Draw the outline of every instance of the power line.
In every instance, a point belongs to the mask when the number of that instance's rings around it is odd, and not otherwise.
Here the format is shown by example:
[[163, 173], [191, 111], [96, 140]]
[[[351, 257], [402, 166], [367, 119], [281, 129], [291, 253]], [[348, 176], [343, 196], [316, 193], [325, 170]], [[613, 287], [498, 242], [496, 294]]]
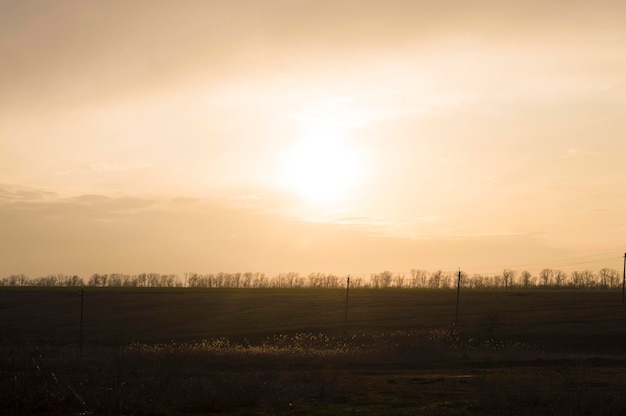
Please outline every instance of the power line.
[[604, 251], [599, 253], [577, 256], [551, 260], [548, 261], [511, 264], [491, 265], [487, 266], [485, 265], [467, 266], [466, 270], [478, 269], [478, 272], [474, 271], [473, 273], [480, 274], [487, 274], [501, 271], [506, 268], [571, 268], [575, 266], [597, 264], [602, 263], [613, 262], [617, 263], [621, 257], [616, 255], [614, 251]]

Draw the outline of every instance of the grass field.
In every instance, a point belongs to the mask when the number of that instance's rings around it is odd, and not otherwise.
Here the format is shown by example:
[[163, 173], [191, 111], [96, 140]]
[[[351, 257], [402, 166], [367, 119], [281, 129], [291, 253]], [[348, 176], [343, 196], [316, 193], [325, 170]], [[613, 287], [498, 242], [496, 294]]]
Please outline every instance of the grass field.
[[1, 414], [102, 414], [163, 415], [228, 413], [233, 414], [371, 414], [375, 415], [482, 414], [626, 414], [626, 308], [618, 291], [462, 291], [457, 324], [455, 328], [456, 292], [449, 290], [350, 290], [346, 322], [346, 290], [300, 289], [85, 289], [83, 301], [83, 352], [79, 353], [81, 295], [77, 288], [5, 288], [0, 292]]

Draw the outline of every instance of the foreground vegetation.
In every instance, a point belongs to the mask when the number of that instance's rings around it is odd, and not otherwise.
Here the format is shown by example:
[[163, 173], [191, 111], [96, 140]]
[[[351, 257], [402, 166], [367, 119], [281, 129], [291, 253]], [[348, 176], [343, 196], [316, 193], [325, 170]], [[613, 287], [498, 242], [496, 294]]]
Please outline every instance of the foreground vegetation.
[[449, 290], [351, 290], [345, 322], [345, 290], [287, 290], [91, 289], [84, 292], [82, 347], [80, 333], [80, 290], [15, 288], [0, 290], [0, 414], [89, 415], [146, 415], [265, 414], [478, 415], [562, 415], [581, 414], [618, 415], [626, 410], [626, 358], [622, 350], [626, 337], [626, 310], [618, 292], [543, 291], [472, 291], [461, 294], [458, 323], [454, 328], [456, 292]]
[[81, 356], [69, 348], [2, 345], [0, 403], [3, 414], [146, 415], [201, 415], [218, 413], [267, 415], [274, 414], [327, 415], [356, 413], [374, 415], [402, 414], [445, 415], [467, 414], [512, 415], [618, 415], [625, 410], [626, 362], [622, 359], [546, 354], [520, 343], [492, 342], [464, 343], [451, 331], [436, 330], [420, 332], [399, 332], [374, 336], [355, 336], [337, 341], [323, 335], [303, 334], [273, 337], [260, 344], [235, 344], [224, 338], [194, 343], [132, 344], [115, 348], [88, 347]]

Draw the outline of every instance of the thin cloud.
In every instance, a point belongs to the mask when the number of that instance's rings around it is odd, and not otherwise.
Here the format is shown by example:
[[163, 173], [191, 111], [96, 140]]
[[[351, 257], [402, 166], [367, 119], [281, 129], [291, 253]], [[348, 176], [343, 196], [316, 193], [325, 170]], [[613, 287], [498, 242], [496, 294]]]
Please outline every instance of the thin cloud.
[[0, 202], [4, 203], [17, 202], [40, 201], [49, 200], [57, 195], [55, 192], [48, 191], [43, 189], [27, 186], [12, 184], [0, 183]]

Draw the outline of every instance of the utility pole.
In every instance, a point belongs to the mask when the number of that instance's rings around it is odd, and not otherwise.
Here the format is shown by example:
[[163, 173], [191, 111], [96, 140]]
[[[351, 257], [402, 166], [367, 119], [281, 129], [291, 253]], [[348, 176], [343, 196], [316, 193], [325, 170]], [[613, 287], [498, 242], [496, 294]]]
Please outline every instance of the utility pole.
[[347, 337], [347, 327], [348, 307], [349, 292], [350, 282], [350, 278], [349, 274], [347, 278], [346, 295], [345, 305], [344, 324], [344, 337]]
[[622, 303], [626, 302], [625, 301], [626, 280], [626, 252], [624, 255], [624, 265], [623, 278], [622, 297]]
[[456, 302], [455, 321], [455, 328], [457, 327], [458, 321], [459, 304], [460, 294], [461, 275], [461, 271], [459, 267], [457, 282], [457, 291]]
[[80, 319], [79, 340], [79, 354], [82, 358], [83, 344], [83, 320], [84, 298], [84, 290], [83, 286], [81, 286], [80, 297], [81, 298], [80, 305]]

